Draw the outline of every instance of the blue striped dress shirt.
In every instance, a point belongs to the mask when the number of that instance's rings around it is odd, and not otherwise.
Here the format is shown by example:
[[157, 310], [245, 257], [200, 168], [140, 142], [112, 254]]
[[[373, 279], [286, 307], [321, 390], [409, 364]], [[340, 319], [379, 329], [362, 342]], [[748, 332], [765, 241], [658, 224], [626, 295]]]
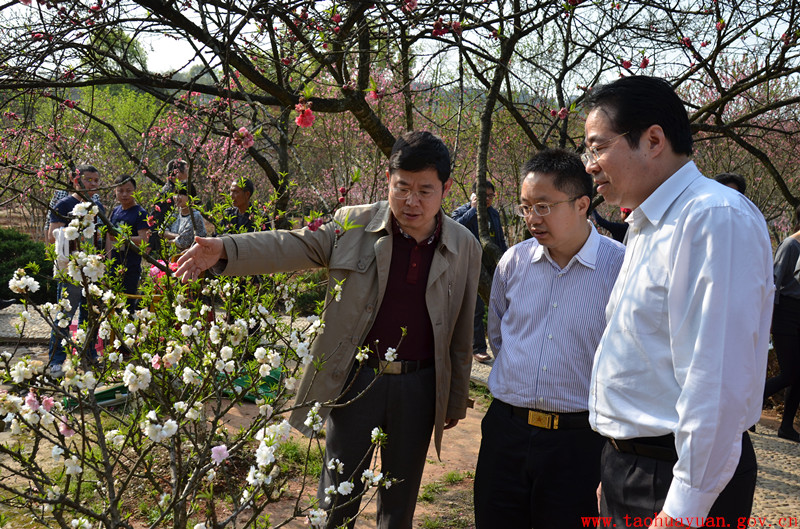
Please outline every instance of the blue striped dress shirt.
[[581, 249], [562, 270], [550, 257], [548, 251], [533, 238], [518, 244], [504, 254], [495, 271], [488, 313], [488, 332], [490, 343], [496, 357], [489, 379], [489, 389], [494, 397], [514, 406], [564, 413], [586, 411], [588, 407], [589, 384], [594, 354], [606, 324], [605, 308], [623, 261], [625, 246], [601, 234], [591, 225], [591, 233]]

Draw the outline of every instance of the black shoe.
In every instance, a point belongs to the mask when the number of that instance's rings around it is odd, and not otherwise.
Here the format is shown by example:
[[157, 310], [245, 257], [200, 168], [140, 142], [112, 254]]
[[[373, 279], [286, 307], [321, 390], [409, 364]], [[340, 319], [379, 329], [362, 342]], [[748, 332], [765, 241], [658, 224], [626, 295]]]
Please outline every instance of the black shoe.
[[12, 305], [17, 303], [17, 300], [11, 299], [10, 300], [6, 299], [0, 299], [0, 310], [2, 310]]
[[796, 442], [800, 442], [800, 434], [792, 428], [788, 429], [784, 429], [783, 427], [779, 427], [776, 435], [780, 438], [785, 439]]

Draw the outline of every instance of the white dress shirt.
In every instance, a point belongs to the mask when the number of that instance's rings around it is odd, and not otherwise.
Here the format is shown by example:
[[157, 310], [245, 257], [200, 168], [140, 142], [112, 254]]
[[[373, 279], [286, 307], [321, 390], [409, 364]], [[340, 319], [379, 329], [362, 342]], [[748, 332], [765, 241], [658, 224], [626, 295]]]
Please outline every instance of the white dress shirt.
[[690, 161], [655, 190], [628, 218], [629, 228], [625, 259], [607, 308], [608, 325], [598, 348], [592, 374], [589, 408], [591, 426], [604, 436], [620, 439], [675, 434], [678, 460], [673, 469], [673, 479], [663, 509], [672, 518], [705, 517], [717, 497], [729, 481], [740, 459], [742, 433], [760, 419], [773, 299], [771, 244], [764, 218], [757, 208], [740, 193], [704, 177]]
[[605, 327], [605, 307], [622, 263], [625, 249], [622, 244], [603, 236], [591, 225], [590, 235], [580, 250], [562, 270], [552, 259], [547, 249], [534, 239], [529, 239], [510, 248], [501, 259], [495, 272], [489, 306], [488, 335], [496, 357], [488, 381], [491, 394], [508, 405], [554, 412], [586, 412], [592, 362], [597, 345]]

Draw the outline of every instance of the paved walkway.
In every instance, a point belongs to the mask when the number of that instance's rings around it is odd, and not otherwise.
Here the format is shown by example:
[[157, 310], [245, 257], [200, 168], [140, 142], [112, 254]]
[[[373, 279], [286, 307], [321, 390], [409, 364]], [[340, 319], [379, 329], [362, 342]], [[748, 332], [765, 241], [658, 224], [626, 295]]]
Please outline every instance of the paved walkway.
[[[757, 433], [751, 435], [759, 463], [759, 474], [751, 520], [743, 521], [742, 527], [789, 527], [800, 528], [800, 444], [781, 439], [776, 436], [777, 422], [768, 410], [763, 414]], [[49, 329], [43, 321], [33, 314], [25, 330], [25, 338], [36, 338], [36, 343], [26, 342], [17, 351], [17, 355], [32, 354], [46, 362], [47, 357], [46, 340], [49, 336]], [[17, 335], [13, 325], [19, 321], [18, 314], [22, 309], [22, 305], [15, 305], [0, 311], [0, 351], [9, 350]], [[491, 365], [473, 363], [472, 377], [475, 382], [485, 384], [491, 370]]]

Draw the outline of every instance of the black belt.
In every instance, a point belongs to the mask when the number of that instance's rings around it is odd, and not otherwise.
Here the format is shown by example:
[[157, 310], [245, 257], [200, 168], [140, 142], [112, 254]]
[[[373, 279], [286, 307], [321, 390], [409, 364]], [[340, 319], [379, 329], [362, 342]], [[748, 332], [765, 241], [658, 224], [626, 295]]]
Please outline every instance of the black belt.
[[369, 356], [366, 363], [367, 366], [378, 370], [385, 375], [395, 375], [412, 373], [435, 365], [435, 359], [415, 360], [401, 360], [389, 362], [373, 356]]
[[522, 418], [530, 425], [536, 427], [546, 429], [577, 429], [590, 428], [588, 411], [584, 412], [566, 413], [558, 413], [518, 407], [506, 403], [495, 399], [496, 403], [506, 406], [511, 409], [512, 415]]
[[668, 434], [660, 437], [644, 437], [631, 439], [619, 440], [609, 438], [609, 442], [618, 452], [638, 455], [655, 459], [667, 461], [678, 461], [678, 455], [675, 446], [675, 438], [673, 434]]

